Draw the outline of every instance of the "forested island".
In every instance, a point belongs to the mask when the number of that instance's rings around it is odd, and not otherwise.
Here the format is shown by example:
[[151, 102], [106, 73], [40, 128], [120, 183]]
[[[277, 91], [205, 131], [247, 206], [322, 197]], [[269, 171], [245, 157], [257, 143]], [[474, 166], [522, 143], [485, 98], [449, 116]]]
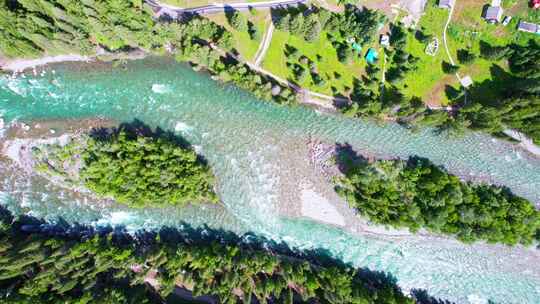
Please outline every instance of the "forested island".
[[218, 198], [214, 190], [214, 177], [209, 167], [204, 162], [183, 139], [165, 134], [145, 134], [133, 128], [122, 126], [117, 129], [105, 129], [93, 134], [85, 134], [70, 138], [69, 142], [64, 144], [46, 144], [34, 147], [32, 152], [36, 160], [36, 171], [49, 178], [59, 178], [62, 184], [74, 187], [84, 187], [101, 197], [109, 197], [120, 203], [135, 207], [164, 206], [172, 205], [182, 206], [188, 203], [217, 202]]
[[508, 188], [491, 185], [461, 181], [457, 176], [450, 174], [443, 168], [436, 166], [427, 159], [412, 157], [407, 160], [380, 160], [372, 162], [356, 161], [349, 160], [346, 164], [345, 176], [338, 181], [336, 191], [364, 216], [373, 222], [398, 228], [405, 227], [416, 233], [419, 229], [426, 229], [432, 232], [450, 235], [464, 242], [485, 241], [491, 243], [502, 243], [508, 245], [531, 245], [535, 239], [540, 242], [540, 213], [530, 201], [512, 194]]

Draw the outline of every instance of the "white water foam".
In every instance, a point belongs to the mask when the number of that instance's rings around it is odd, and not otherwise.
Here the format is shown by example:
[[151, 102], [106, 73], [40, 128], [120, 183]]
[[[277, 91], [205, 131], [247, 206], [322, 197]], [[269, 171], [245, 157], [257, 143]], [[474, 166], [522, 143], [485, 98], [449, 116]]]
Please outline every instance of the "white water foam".
[[7, 88], [16, 94], [23, 97], [26, 97], [27, 94], [27, 90], [25, 86], [17, 79], [13, 78], [8, 78], [7, 80], [6, 78], [5, 84]]
[[132, 232], [140, 229], [140, 225], [134, 225], [133, 223], [136, 218], [137, 217], [129, 212], [123, 211], [114, 211], [109, 214], [105, 215], [94, 223], [94, 226], [100, 227], [113, 226], [123, 226], [128, 231]]
[[164, 94], [172, 92], [171, 88], [167, 85], [161, 84], [153, 84], [152, 87], [152, 91], [155, 93], [160, 94]]
[[467, 299], [468, 300], [470, 304], [488, 304], [489, 302], [488, 300], [480, 296], [475, 294], [472, 294], [468, 296]]
[[177, 122], [175, 126], [175, 131], [178, 132], [183, 132], [188, 133], [192, 131], [193, 129], [194, 128], [182, 122]]
[[198, 154], [202, 154], [203, 149], [201, 145], [193, 145], [193, 147], [194, 151]]

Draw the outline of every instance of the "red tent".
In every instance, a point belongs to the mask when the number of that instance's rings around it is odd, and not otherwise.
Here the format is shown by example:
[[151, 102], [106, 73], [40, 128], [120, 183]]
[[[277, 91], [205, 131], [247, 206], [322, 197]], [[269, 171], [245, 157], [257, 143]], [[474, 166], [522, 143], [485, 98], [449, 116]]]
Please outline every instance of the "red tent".
[[531, 0], [531, 7], [537, 9], [539, 9], [540, 7], [540, 0]]

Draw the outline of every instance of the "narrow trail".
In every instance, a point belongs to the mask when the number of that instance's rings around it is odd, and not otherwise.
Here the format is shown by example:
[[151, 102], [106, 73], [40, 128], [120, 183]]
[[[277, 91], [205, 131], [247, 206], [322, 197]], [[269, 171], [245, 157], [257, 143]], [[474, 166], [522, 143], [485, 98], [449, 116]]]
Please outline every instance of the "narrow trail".
[[273, 36], [274, 26], [273, 22], [271, 17], [270, 16], [269, 26], [268, 26], [263, 39], [255, 56], [254, 63], [256, 66], [260, 66], [265, 57], [267, 51], [270, 45]]
[[[455, 7], [457, 3], [457, 0], [456, 0], [452, 6], [451, 7], [447, 21], [444, 27], [443, 34], [443, 40], [446, 52], [449, 60], [452, 65], [454, 66], [456, 65], [454, 59], [453, 59], [448, 46], [447, 39], [447, 31], [452, 19]], [[461, 78], [459, 74], [456, 71], [455, 75], [459, 82], [461, 82]]]

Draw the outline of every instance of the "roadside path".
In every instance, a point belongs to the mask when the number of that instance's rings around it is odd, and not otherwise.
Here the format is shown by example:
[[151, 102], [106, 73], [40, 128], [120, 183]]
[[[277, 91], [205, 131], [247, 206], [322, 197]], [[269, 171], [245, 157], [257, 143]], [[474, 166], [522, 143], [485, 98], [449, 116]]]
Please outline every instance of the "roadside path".
[[263, 39], [255, 56], [254, 64], [257, 66], [261, 65], [262, 61], [265, 57], [267, 51], [270, 45], [272, 38], [274, 29], [274, 25], [271, 17], [270, 15], [270, 20], [269, 25], [266, 31]]
[[[446, 52], [449, 60], [452, 65], [455, 66], [456, 64], [450, 52], [447, 41], [447, 31], [452, 19], [455, 7], [457, 3], [457, 0], [456, 0], [452, 6], [451, 7], [447, 21], [444, 27], [443, 34], [443, 40]], [[459, 82], [461, 82], [461, 78], [459, 74], [456, 71], [455, 75]]]

